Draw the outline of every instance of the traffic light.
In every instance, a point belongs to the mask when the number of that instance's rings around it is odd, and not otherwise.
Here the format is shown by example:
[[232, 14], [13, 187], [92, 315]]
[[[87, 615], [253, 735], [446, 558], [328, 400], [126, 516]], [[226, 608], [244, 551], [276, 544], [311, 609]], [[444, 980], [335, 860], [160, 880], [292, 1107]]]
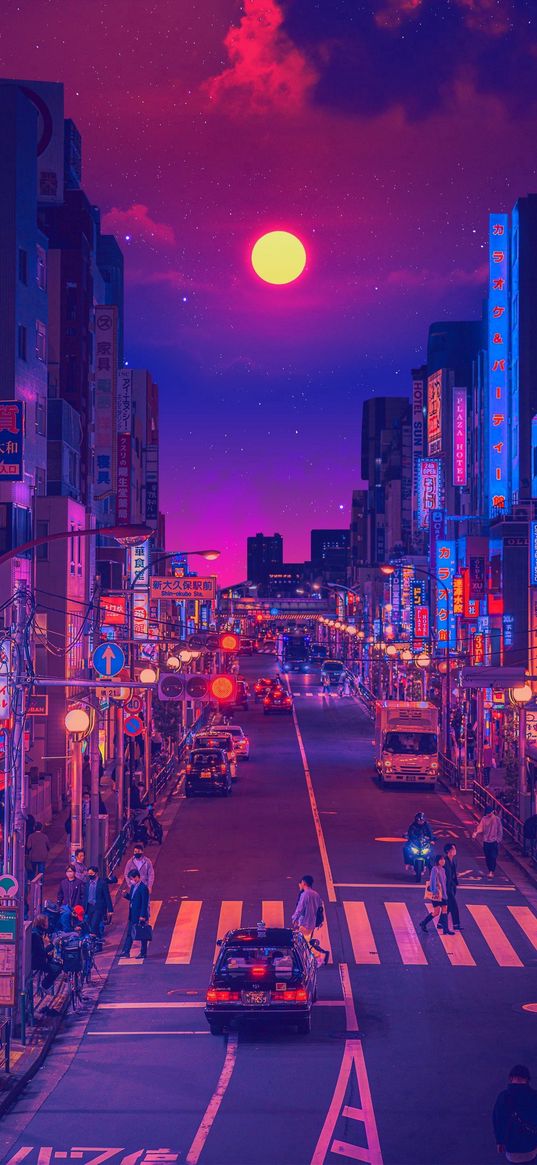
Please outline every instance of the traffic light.
[[233, 633], [226, 632], [221, 635], [220, 634], [219, 645], [220, 650], [231, 653], [239, 650], [240, 643], [239, 636]]
[[236, 692], [236, 681], [227, 675], [218, 675], [210, 682], [210, 694], [220, 703], [229, 703], [235, 698]]

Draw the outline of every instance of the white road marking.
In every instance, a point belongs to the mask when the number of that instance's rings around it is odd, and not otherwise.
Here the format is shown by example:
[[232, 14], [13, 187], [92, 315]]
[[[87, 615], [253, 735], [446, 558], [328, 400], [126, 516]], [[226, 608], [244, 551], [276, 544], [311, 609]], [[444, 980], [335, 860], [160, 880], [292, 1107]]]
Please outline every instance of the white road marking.
[[359, 1027], [354, 1002], [348, 966], [345, 962], [339, 965], [339, 970], [343, 994], [343, 1002], [345, 1007], [346, 1017], [346, 1027], [348, 1032], [359, 1032]]
[[102, 1032], [94, 1031], [86, 1032], [87, 1036], [102, 1038], [126, 1036], [148, 1036], [152, 1037], [169, 1036], [189, 1036], [210, 1035], [209, 1029], [196, 1031], [184, 1030], [164, 1030], [160, 1031], [152, 1030], [143, 1030], [125, 1031], [119, 1030]]
[[[424, 883], [405, 883], [397, 882], [399, 883], [335, 883], [335, 888], [370, 888], [379, 889], [392, 888], [400, 890], [424, 890]], [[459, 889], [470, 890], [474, 892], [515, 892], [517, 887], [504, 885], [500, 886], [493, 886], [486, 884], [477, 886], [474, 882], [472, 885], [459, 884]]]
[[309, 766], [301, 732], [299, 726], [294, 706], [292, 710], [294, 724], [301, 756], [312, 813], [322, 862], [329, 901], [336, 902], [337, 898], [321, 822], [312, 782]]
[[105, 1003], [97, 1005], [97, 1010], [142, 1010], [165, 1009], [177, 1009], [200, 1008], [205, 1007], [205, 1001], [175, 1001], [173, 1002], [129, 1002]]
[[[346, 1040], [341, 1067], [331, 1103], [316, 1147], [310, 1165], [323, 1165], [331, 1153], [376, 1165], [382, 1165], [382, 1157], [364, 1056], [360, 1040]], [[333, 1138], [337, 1122], [340, 1117], [357, 1120], [365, 1125], [367, 1148], [362, 1148]], [[361, 1108], [351, 1107], [344, 1103], [346, 1092], [354, 1069], [358, 1086]]]
[[186, 1165], [196, 1165], [200, 1157], [232, 1076], [236, 1061], [238, 1046], [238, 1037], [236, 1033], [231, 1033], [228, 1038], [225, 1061], [216, 1087], [186, 1158]]

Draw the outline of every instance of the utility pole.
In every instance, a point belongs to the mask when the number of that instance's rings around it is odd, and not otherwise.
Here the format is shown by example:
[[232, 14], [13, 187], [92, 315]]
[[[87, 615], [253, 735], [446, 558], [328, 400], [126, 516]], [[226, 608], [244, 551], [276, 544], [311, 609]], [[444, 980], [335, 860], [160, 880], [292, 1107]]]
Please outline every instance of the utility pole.
[[[90, 801], [90, 839], [89, 852], [91, 864], [99, 866], [102, 855], [100, 851], [100, 769], [99, 728], [100, 706], [99, 699], [96, 693], [91, 696], [95, 719], [89, 742], [91, 774]], [[93, 613], [91, 639], [91, 646], [92, 652], [97, 644], [100, 616], [99, 608], [100, 604], [101, 582], [100, 576], [96, 575], [93, 598]]]
[[18, 880], [21, 895], [24, 889], [25, 862], [26, 822], [28, 791], [25, 762], [24, 735], [25, 711], [25, 653], [24, 636], [26, 621], [26, 606], [27, 600], [26, 581], [19, 581], [14, 603], [15, 613], [13, 691], [13, 733], [11, 753], [12, 768], [11, 773], [14, 793], [13, 802], [13, 814], [9, 829], [13, 837], [11, 853], [11, 872]]

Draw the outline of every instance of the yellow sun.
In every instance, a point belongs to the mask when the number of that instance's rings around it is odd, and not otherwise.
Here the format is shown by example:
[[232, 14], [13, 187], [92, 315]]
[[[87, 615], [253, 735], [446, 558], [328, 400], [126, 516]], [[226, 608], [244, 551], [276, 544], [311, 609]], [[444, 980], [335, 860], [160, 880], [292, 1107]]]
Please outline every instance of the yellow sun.
[[253, 269], [260, 278], [266, 282], [277, 285], [281, 285], [291, 283], [301, 275], [305, 268], [307, 257], [305, 249], [301, 241], [294, 235], [286, 231], [272, 231], [259, 238], [252, 249], [251, 258]]

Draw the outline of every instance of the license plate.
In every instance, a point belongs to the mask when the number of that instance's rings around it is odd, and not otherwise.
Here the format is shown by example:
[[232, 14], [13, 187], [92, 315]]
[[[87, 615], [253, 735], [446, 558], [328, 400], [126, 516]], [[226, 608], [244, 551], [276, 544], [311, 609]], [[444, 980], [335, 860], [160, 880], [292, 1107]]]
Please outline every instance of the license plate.
[[203, 779], [210, 779], [211, 777], [211, 771], [209, 770], [203, 770], [199, 776]]
[[246, 1005], [265, 1005], [269, 1003], [270, 999], [270, 993], [265, 991], [247, 991], [243, 993], [243, 1003]]

